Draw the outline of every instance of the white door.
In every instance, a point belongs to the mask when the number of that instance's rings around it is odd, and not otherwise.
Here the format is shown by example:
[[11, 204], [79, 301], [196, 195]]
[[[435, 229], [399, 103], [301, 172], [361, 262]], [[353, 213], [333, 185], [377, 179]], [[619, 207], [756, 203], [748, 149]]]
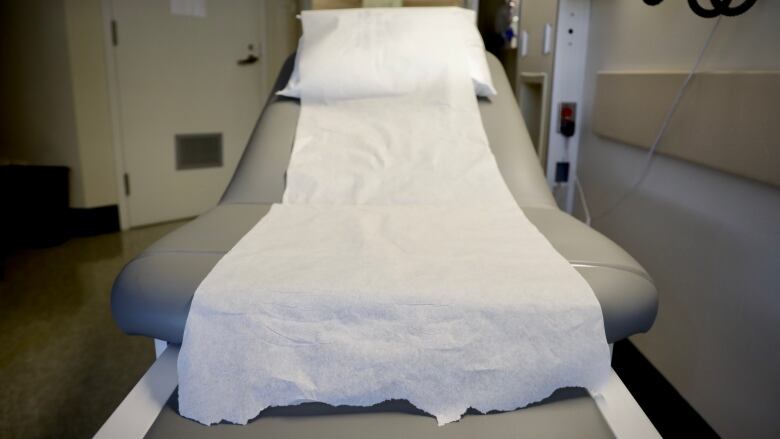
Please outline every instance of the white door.
[[126, 181], [126, 206], [129, 225], [135, 226], [195, 216], [214, 206], [226, 187], [260, 113], [267, 93], [261, 52], [264, 20], [262, 0], [110, 0], [115, 29], [114, 54], [116, 66], [119, 122]]

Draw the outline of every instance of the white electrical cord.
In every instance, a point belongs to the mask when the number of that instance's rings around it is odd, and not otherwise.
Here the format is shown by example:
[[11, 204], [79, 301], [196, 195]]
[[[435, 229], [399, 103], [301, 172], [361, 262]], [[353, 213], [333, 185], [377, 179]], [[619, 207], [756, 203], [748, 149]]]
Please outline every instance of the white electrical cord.
[[585, 224], [590, 227], [592, 220], [589, 208], [579, 177], [575, 172], [574, 176], [575, 182], [585, 215]]
[[[668, 112], [656, 137], [647, 154], [639, 177], [633, 185], [625, 192], [608, 208], [598, 215], [593, 217], [592, 220], [601, 219], [613, 211], [623, 203], [643, 182], [648, 175], [652, 159], [668, 126], [680, 103], [685, 91], [697, 70], [721, 20], [722, 16], [718, 16], [704, 44], [699, 52], [694, 65], [679, 90]], [[580, 193], [584, 207], [586, 204], [585, 197], [580, 184], [579, 178], [577, 178], [577, 185], [580, 189]], [[590, 220], [586, 223], [590, 224]]]

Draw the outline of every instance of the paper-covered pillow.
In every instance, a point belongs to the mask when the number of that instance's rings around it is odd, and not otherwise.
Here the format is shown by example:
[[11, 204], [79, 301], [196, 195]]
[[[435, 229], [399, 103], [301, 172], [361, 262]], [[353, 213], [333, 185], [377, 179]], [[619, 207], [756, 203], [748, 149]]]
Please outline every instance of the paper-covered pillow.
[[[312, 69], [326, 69], [340, 66], [329, 63], [339, 59], [341, 48], [360, 51], [360, 39], [368, 37], [381, 38], [387, 42], [387, 50], [396, 52], [411, 44], [419, 44], [421, 38], [429, 40], [442, 37], [454, 38], [462, 50], [475, 93], [479, 96], [492, 96], [496, 95], [487, 63], [483, 41], [475, 25], [475, 13], [467, 8], [412, 8], [364, 9], [333, 11], [304, 11], [304, 35], [299, 41], [293, 71], [285, 88], [276, 93], [280, 95], [297, 98], [301, 97], [301, 54], [305, 52], [307, 43], [312, 46], [307, 61]], [[366, 63], [354, 63], [356, 74], [365, 79], [376, 79], [374, 86], [385, 91], [392, 87], [396, 79], [390, 71], [372, 72], [371, 60], [382, 56], [372, 53], [366, 55]], [[396, 66], [404, 77], [414, 69], [420, 70], [422, 74], [426, 67], [417, 61], [416, 65]], [[338, 26], [339, 41], [329, 40]], [[323, 54], [325, 47], [317, 46], [325, 46], [334, 53]]]

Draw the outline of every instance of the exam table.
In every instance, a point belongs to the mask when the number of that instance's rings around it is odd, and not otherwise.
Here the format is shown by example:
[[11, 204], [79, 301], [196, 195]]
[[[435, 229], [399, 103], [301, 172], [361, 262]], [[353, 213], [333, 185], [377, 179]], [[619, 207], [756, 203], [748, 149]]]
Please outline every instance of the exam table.
[[[112, 311], [117, 324], [125, 333], [157, 339], [159, 359], [101, 429], [97, 436], [204, 437], [376, 437], [586, 437], [654, 436], [656, 432], [614, 373], [600, 394], [593, 396], [583, 389], [561, 389], [543, 402], [513, 412], [465, 417], [459, 422], [437, 428], [436, 422], [402, 401], [391, 401], [371, 408], [333, 407], [314, 403], [288, 408], [271, 408], [246, 426], [223, 424], [207, 427], [176, 414], [176, 358], [194, 292], [219, 259], [268, 212], [272, 204], [281, 202], [285, 186], [285, 177], [300, 108], [298, 100], [271, 95], [258, 121], [232, 179], [218, 206], [164, 237], [127, 264], [116, 280], [112, 292]], [[478, 102], [483, 124], [503, 179], [526, 216], [587, 281], [602, 307], [607, 340], [611, 343], [650, 329], [657, 311], [657, 292], [650, 277], [636, 260], [607, 238], [558, 209], [548, 187], [509, 83], [498, 60], [488, 53], [488, 62], [498, 95]], [[287, 59], [273, 91], [285, 86], [293, 66], [293, 57]]]

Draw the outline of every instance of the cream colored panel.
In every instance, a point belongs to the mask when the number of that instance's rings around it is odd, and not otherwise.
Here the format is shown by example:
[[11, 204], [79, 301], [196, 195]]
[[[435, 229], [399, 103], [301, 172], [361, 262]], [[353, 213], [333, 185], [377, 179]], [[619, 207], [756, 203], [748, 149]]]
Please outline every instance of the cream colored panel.
[[[767, 72], [718, 72], [697, 74], [691, 82], [658, 148], [658, 152], [773, 185], [780, 185], [780, 137], [774, 130], [780, 123], [776, 107], [780, 101], [780, 71]], [[687, 74], [678, 72], [598, 72], [593, 117], [593, 129], [596, 134], [631, 145], [648, 148], [652, 145], [664, 118]]]

